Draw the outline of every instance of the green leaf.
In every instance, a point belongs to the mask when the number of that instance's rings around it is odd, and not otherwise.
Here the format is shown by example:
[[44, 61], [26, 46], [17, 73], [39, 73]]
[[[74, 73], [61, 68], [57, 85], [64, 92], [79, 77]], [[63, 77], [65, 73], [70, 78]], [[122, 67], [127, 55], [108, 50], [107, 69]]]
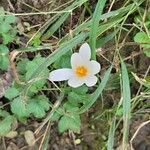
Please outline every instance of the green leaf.
[[19, 92], [17, 88], [16, 90], [16, 88], [12, 86], [13, 87], [9, 87], [5, 92], [5, 97], [9, 99], [10, 100], [14, 98], [19, 95]]
[[3, 44], [7, 44], [12, 41], [14, 40], [14, 36], [12, 35], [9, 34], [11, 33], [7, 34], [9, 33], [5, 34], [4, 33], [2, 34], [3, 38]]
[[18, 73], [24, 75], [26, 72], [26, 66], [29, 60], [30, 59], [25, 58], [23, 59], [20, 60], [22, 61], [19, 61], [17, 65], [17, 69]]
[[0, 56], [0, 69], [5, 70], [7, 70], [9, 63], [9, 61], [8, 56]]
[[29, 102], [27, 108], [29, 112], [29, 113], [33, 114], [36, 118], [40, 118], [44, 117], [46, 113], [44, 112], [47, 111], [48, 111], [50, 106], [49, 101], [48, 103], [48, 98], [44, 96], [38, 96], [34, 98], [29, 100]]
[[7, 15], [5, 18], [5, 22], [9, 24], [14, 23], [15, 23], [16, 19], [17, 18], [13, 15]]
[[82, 95], [86, 94], [87, 90], [88, 92], [88, 87], [84, 85], [83, 86], [76, 88], [72, 88], [72, 91], [79, 94], [83, 94]]
[[57, 69], [58, 68], [71, 68], [71, 64], [70, 60], [71, 56], [71, 52], [69, 52], [63, 55], [57, 60], [55, 62], [53, 66]]
[[[34, 81], [31, 86], [30, 86], [28, 90], [28, 94], [29, 96], [33, 96], [33, 94], [39, 92], [37, 91], [42, 90], [43, 87], [47, 81], [46, 80], [47, 76], [48, 78], [49, 70], [47, 68], [41, 73], [41, 77], [39, 78], [34, 79]], [[39, 55], [37, 55], [32, 61], [28, 61], [26, 64], [26, 74], [25, 74], [27, 82], [31, 77], [31, 76], [36, 69], [40, 67], [38, 66], [42, 65], [40, 64], [44, 62], [46, 58], [42, 57]]]
[[100, 84], [96, 90], [95, 90], [93, 94], [90, 95], [87, 102], [82, 106], [78, 112], [79, 114], [83, 113], [89, 109], [94, 103], [97, 99], [104, 89], [109, 79], [112, 68], [112, 64], [109, 69], [108, 69], [104, 75], [104, 76]]
[[64, 22], [68, 17], [69, 15], [68, 11], [67, 13], [64, 13], [53, 25], [49, 28], [51, 29], [47, 29], [49, 30], [44, 34], [42, 38], [45, 39], [47, 39], [51, 37], [59, 28]]
[[147, 57], [150, 57], [150, 49], [145, 49], [144, 52]]
[[41, 41], [39, 37], [37, 37], [33, 39], [31, 43], [32, 44], [34, 45], [32, 46], [39, 46], [41, 43]]
[[70, 100], [68, 101], [74, 105], [78, 105], [78, 103], [83, 103], [83, 104], [87, 102], [89, 95], [90, 94], [86, 94], [82, 93], [84, 94], [80, 94], [73, 92], [69, 92], [68, 95], [67, 99]]
[[0, 7], [0, 23], [3, 22], [4, 18], [5, 12], [3, 8], [4, 7]]
[[6, 22], [4, 22], [0, 24], [0, 33], [6, 33], [11, 29], [11, 25]]
[[0, 57], [8, 54], [9, 50], [5, 45], [1, 44], [0, 47]]
[[91, 29], [90, 36], [90, 40], [89, 38], [91, 47], [92, 52], [91, 50], [92, 59], [96, 59], [96, 41], [98, 33], [99, 21], [101, 17], [102, 12], [104, 8], [106, 1], [107, 0], [99, 0], [97, 4], [93, 15]]
[[59, 119], [63, 114], [64, 113], [62, 108], [60, 107], [56, 110], [55, 111], [52, 115], [50, 119], [50, 121], [55, 121], [59, 120]]
[[148, 58], [149, 56], [150, 58], [150, 38], [146, 33], [142, 32], [138, 32], [134, 37], [134, 41], [138, 43], [143, 47], [144, 52]]
[[150, 40], [145, 32], [138, 32], [134, 37], [134, 41], [138, 43], [142, 43], [147, 42]]
[[65, 108], [67, 112], [71, 112], [72, 113], [77, 111], [78, 110], [80, 109], [75, 105], [74, 104], [69, 102], [68, 100], [63, 106], [63, 108]]
[[27, 103], [21, 99], [21, 96], [16, 98], [11, 102], [11, 110], [15, 115], [16, 113], [16, 116], [20, 119], [25, 118], [29, 116], [29, 113], [27, 109]]
[[78, 133], [80, 132], [81, 123], [80, 116], [77, 114], [70, 114], [72, 113], [65, 115], [62, 117], [61, 118], [58, 124], [59, 132], [61, 132], [61, 133], [65, 131], [70, 129], [71, 130]]
[[[42, 57], [39, 55], [37, 55], [33, 60], [28, 62], [26, 66], [26, 72], [27, 70], [26, 75], [26, 80], [29, 80], [31, 77], [33, 73], [33, 71], [34, 73], [36, 69], [37, 71], [37, 67], [38, 69], [40, 65], [44, 62], [46, 58]], [[46, 72], [49, 72], [46, 68], [46, 71], [42, 72], [42, 75], [46, 76], [48, 75], [44, 73]]]
[[113, 119], [115, 120], [112, 120], [109, 131], [108, 139], [107, 144], [107, 150], [112, 150], [114, 147], [114, 138], [115, 140], [114, 136], [115, 138], [116, 123], [116, 118]]
[[123, 102], [123, 123], [124, 121], [123, 126], [123, 131], [124, 129], [123, 136], [123, 145], [125, 146], [126, 143], [127, 145], [128, 139], [129, 127], [130, 123], [131, 105], [131, 96], [130, 85], [129, 78], [126, 66], [122, 59], [120, 57], [121, 61], [121, 74], [122, 88], [123, 92], [122, 90]]
[[[80, 6], [88, 0], [76, 0], [78, 1], [74, 1], [68, 6], [67, 4], [67, 7], [62, 10], [64, 11], [68, 11], [68, 12], [60, 13], [58, 13], [55, 15], [45, 23], [45, 25], [41, 27], [38, 33], [35, 37], [36, 39], [37, 37], [40, 38], [44, 35], [44, 36], [43, 40], [45, 38], [49, 38], [52, 34], [53, 36], [53, 33], [59, 29], [59, 28], [67, 18], [67, 15], [70, 15], [68, 14], [72, 12], [69, 12], [70, 10], [72, 11], [78, 7], [79, 6]], [[46, 37], [45, 35], [46, 33]]]
[[1, 122], [0, 120], [0, 136], [5, 136], [8, 132], [9, 134], [10, 129], [11, 131], [11, 126], [14, 120], [14, 117], [10, 115], [6, 116]]

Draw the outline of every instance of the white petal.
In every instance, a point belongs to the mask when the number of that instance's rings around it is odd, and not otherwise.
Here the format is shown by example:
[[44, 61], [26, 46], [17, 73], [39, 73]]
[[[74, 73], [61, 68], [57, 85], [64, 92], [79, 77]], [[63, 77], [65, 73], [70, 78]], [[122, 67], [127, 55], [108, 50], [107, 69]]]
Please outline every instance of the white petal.
[[62, 69], [55, 70], [51, 72], [50, 72], [49, 76], [49, 80], [52, 81], [62, 81], [67, 80], [73, 76], [73, 72], [72, 69], [64, 68]]
[[85, 84], [89, 87], [93, 86], [97, 83], [97, 79], [98, 80], [96, 76], [91, 76], [87, 77], [87, 79], [85, 80]]
[[100, 70], [101, 68], [100, 63], [99, 63], [96, 61], [92, 60], [90, 61], [88, 67], [89, 65], [89, 69], [90, 73], [89, 74], [93, 75], [97, 74]]
[[84, 62], [82, 58], [79, 54], [80, 53], [73, 53], [71, 57], [71, 65], [74, 70], [76, 67], [76, 66], [80, 65], [79, 66], [84, 64]]
[[82, 44], [79, 50], [79, 54], [86, 60], [90, 60], [91, 56], [91, 51], [90, 47], [88, 43], [84, 43], [83, 46]]
[[84, 84], [84, 80], [81, 79], [74, 76], [75, 77], [70, 78], [68, 81], [68, 85], [74, 88], [76, 88]]

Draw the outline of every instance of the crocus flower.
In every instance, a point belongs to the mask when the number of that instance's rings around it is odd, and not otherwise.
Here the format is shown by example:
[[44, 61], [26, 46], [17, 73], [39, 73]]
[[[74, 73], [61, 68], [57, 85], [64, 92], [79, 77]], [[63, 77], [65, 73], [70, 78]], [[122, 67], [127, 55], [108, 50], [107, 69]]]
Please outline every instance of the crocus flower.
[[79, 52], [80, 53], [73, 53], [71, 57], [71, 67], [73, 68], [64, 68], [55, 70], [51, 72], [50, 72], [49, 76], [49, 80], [52, 81], [63, 81], [68, 80], [68, 85], [75, 88], [80, 86], [84, 84], [85, 84], [89, 87], [94, 86], [97, 82], [98, 79], [97, 78], [95, 75], [99, 72], [101, 68], [100, 64], [96, 61], [94, 60], [90, 60], [91, 58], [91, 51], [90, 46], [86, 43], [85, 43], [80, 47]]

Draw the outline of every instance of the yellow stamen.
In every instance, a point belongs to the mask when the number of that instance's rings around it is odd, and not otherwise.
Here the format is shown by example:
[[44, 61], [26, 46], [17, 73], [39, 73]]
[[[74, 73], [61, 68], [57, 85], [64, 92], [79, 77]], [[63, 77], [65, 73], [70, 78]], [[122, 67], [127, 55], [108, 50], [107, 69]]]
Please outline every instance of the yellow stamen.
[[86, 76], [88, 71], [86, 67], [84, 66], [78, 66], [75, 71], [75, 72], [78, 77], [82, 77]]

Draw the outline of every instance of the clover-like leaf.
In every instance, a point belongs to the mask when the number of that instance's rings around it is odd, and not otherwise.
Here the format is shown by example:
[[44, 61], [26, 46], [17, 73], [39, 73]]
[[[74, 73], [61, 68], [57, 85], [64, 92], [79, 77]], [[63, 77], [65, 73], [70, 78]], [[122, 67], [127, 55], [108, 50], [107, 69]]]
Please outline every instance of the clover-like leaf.
[[50, 105], [48, 101], [48, 98], [44, 96], [38, 96], [34, 98], [29, 100], [29, 102], [27, 108], [29, 112], [30, 113], [34, 115], [35, 117], [40, 118], [44, 117], [46, 113], [47, 110], [48, 112]]
[[27, 109], [27, 103], [20, 97], [22, 96], [15, 98], [11, 103], [11, 110], [15, 115], [16, 113], [16, 116], [20, 119], [21, 119], [25, 118], [29, 116], [29, 113]]
[[14, 86], [10, 87], [5, 91], [5, 97], [9, 99], [10, 100], [18, 96], [19, 94], [18, 88], [17, 90]]
[[0, 136], [4, 136], [5, 135], [11, 130], [11, 126], [14, 120], [14, 117], [9, 114], [9, 113], [5, 111], [0, 109], [0, 115], [1, 119], [0, 124]]
[[78, 133], [80, 132], [81, 123], [80, 116], [77, 114], [73, 114], [69, 113], [71, 114], [67, 114], [63, 116], [62, 116], [58, 124], [59, 131], [62, 133], [63, 132], [70, 129], [71, 130]]

